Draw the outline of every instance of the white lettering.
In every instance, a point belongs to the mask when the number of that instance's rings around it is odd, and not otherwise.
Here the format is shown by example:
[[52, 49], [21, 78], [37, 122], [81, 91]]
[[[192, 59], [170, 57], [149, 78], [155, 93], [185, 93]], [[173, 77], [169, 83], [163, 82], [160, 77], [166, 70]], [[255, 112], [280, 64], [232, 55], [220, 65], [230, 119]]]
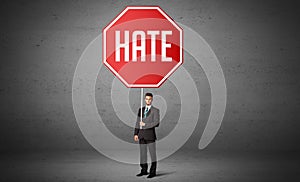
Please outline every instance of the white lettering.
[[[171, 48], [171, 44], [167, 42], [167, 35], [172, 35], [172, 31], [164, 30], [160, 32], [161, 31], [155, 30], [151, 30], [147, 31], [147, 35], [149, 35], [151, 40], [151, 45], [150, 49], [151, 55], [151, 62], [155, 62], [157, 57], [156, 54], [156, 40], [157, 36], [161, 34], [161, 61], [164, 62], [170, 62], [172, 61], [172, 57], [167, 57], [167, 48]], [[146, 34], [144, 31], [140, 30], [135, 30], [137, 31], [133, 31], [132, 36], [132, 60], [133, 62], [137, 62], [137, 53], [140, 52], [141, 62], [145, 62], [146, 60]], [[115, 58], [116, 62], [120, 62], [120, 49], [123, 48], [124, 50], [124, 55], [125, 53], [124, 60], [125, 62], [129, 62], [129, 56], [130, 58], [129, 51], [129, 43], [130, 39], [129, 34], [129, 30], [125, 30], [124, 33], [124, 41], [122, 44], [120, 40], [121, 35], [119, 30], [118, 29], [115, 33], [115, 45], [116, 49]], [[139, 46], [138, 42], [140, 42]]]
[[172, 58], [171, 57], [167, 57], [166, 54], [166, 48], [170, 48], [171, 46], [171, 44], [167, 44], [166, 41], [166, 36], [168, 35], [172, 35], [172, 31], [162, 31], [161, 40], [162, 38], [161, 48], [162, 54], [161, 52], [162, 56], [162, 62], [171, 62], [172, 60]]
[[159, 31], [147, 31], [147, 34], [151, 36], [151, 61], [154, 62], [156, 61], [156, 35], [159, 35]]
[[129, 60], [129, 31], [125, 31], [124, 34], [124, 43], [120, 43], [120, 31], [116, 31], [115, 34], [115, 43], [116, 51], [115, 56], [116, 62], [120, 62], [120, 48], [124, 48], [125, 56], [124, 61], [128, 62]]
[[[137, 61], [137, 51], [140, 51], [141, 53], [141, 61], [144, 62], [145, 62], [146, 54], [145, 39], [145, 35], [144, 31], [134, 31], [132, 37], [132, 61], [135, 62]], [[138, 36], [140, 36], [141, 43], [139, 47], [137, 44]]]

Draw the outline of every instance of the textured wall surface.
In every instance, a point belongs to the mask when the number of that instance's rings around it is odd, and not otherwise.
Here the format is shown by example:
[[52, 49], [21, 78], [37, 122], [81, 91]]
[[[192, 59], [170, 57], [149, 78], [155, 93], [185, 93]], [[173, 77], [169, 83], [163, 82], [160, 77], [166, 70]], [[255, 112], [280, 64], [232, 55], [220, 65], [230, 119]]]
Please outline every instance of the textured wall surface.
[[[127, 5], [149, 4], [161, 6], [173, 19], [194, 29], [207, 41], [217, 56], [224, 72], [228, 91], [226, 112], [219, 132], [206, 150], [231, 151], [292, 151], [299, 150], [300, 89], [299, 74], [300, 43], [299, 6], [298, 1], [150, 1], [123, 1], [119, 2], [101, 1], [73, 1], [5, 1], [1, 3], [1, 28], [0, 41], [1, 57], [0, 78], [1, 82], [0, 91], [1, 105], [0, 109], [1, 123], [0, 131], [1, 135], [0, 148], [1, 152], [13, 152], [49, 150], [88, 150], [93, 148], [85, 141], [76, 122], [72, 106], [72, 80], [77, 63], [84, 49], [121, 10]], [[190, 55], [186, 54], [184, 66], [192, 76], [196, 83], [201, 101], [201, 109], [200, 116], [196, 130], [183, 148], [196, 148], [209, 114], [210, 100], [209, 84], [202, 69]], [[96, 87], [99, 91], [96, 95], [99, 111], [109, 129], [118, 136], [130, 141], [132, 135], [132, 130], [121, 130], [111, 106], [110, 95], [110, 89], [113, 76], [104, 66], [100, 73], [104, 79], [98, 81]], [[161, 95], [168, 101], [168, 111], [165, 118], [166, 122], [158, 131], [159, 137], [163, 137], [172, 130], [178, 116], [169, 113], [175, 113], [179, 109], [177, 93], [169, 90], [174, 86], [168, 82], [162, 88], [149, 90]], [[133, 112], [137, 110], [139, 101], [136, 97], [138, 90], [131, 89], [129, 98]]]

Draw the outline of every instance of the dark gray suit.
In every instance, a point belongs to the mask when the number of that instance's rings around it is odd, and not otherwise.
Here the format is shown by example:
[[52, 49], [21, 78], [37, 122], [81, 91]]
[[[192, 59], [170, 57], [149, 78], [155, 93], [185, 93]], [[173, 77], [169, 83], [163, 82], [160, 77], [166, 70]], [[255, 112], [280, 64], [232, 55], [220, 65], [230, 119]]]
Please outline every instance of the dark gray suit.
[[[155, 127], [159, 127], [160, 118], [159, 109], [158, 109], [153, 106], [151, 106], [150, 110], [146, 113], [146, 117], [145, 117], [141, 120], [145, 123], [145, 127], [144, 125], [141, 130], [140, 128], [140, 124], [139, 124], [141, 119], [140, 116], [140, 108], [139, 110], [136, 122], [134, 133], [134, 135], [138, 135], [140, 147], [140, 165], [142, 169], [142, 172], [146, 172], [148, 167], [147, 162], [147, 146], [148, 146], [151, 158], [151, 164], [150, 173], [156, 174], [156, 169], [157, 165], [156, 158], [156, 145], [155, 140], [157, 139], [155, 131]], [[144, 115], [145, 107], [143, 107], [142, 110], [143, 117]]]

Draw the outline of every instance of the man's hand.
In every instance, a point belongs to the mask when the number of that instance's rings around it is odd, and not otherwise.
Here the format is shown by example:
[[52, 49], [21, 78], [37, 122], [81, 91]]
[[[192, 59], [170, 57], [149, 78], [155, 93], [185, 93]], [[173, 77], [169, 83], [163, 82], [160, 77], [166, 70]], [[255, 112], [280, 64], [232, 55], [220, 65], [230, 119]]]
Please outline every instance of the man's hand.
[[134, 135], [134, 141], [138, 141], [138, 135]]
[[145, 126], [145, 123], [142, 121], [140, 121], [140, 126]]

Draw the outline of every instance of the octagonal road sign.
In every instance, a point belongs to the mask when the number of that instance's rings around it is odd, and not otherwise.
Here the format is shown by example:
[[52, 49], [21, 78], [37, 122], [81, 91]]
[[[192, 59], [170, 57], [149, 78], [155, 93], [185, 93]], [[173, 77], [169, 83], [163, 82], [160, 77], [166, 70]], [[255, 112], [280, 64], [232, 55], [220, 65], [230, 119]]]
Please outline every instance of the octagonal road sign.
[[165, 80], [183, 63], [183, 31], [159, 6], [128, 6], [103, 29], [103, 62], [127, 87], [142, 88], [159, 88]]

